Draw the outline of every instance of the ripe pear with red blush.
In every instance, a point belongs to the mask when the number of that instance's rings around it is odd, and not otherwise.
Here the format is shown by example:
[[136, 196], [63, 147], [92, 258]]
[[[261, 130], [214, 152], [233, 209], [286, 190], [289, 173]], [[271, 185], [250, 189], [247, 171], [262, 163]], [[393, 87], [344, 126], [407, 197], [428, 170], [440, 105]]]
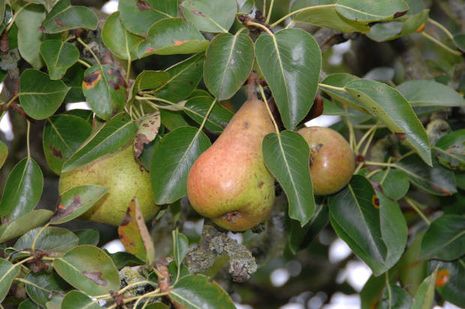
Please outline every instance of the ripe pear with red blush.
[[249, 91], [249, 98], [236, 113], [222, 133], [212, 146], [199, 157], [193, 165], [188, 175], [187, 190], [189, 200], [193, 208], [201, 215], [211, 219], [214, 223], [222, 228], [233, 231], [245, 231], [266, 220], [269, 216], [275, 198], [274, 185], [274, 179], [265, 166], [262, 151], [262, 141], [267, 134], [275, 131], [265, 104]]
[[313, 190], [316, 195], [329, 195], [337, 192], [347, 185], [352, 177], [355, 169], [355, 156], [348, 142], [336, 131], [329, 128], [321, 127], [307, 127], [299, 130], [298, 133], [302, 135], [309, 145], [311, 153], [310, 166], [310, 172], [313, 185]]

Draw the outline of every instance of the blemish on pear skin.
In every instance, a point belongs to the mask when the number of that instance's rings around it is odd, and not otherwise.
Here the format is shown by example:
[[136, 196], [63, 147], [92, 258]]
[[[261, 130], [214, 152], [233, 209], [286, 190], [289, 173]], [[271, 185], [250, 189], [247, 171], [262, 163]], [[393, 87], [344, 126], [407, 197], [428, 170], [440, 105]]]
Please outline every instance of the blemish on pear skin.
[[264, 183], [265, 182], [261, 181], [258, 183], [258, 188], [261, 189], [263, 187]]
[[250, 125], [248, 121], [244, 121], [243, 124], [243, 129], [247, 129], [251, 126]]
[[224, 215], [225, 220], [229, 221], [227, 222], [232, 222], [234, 221], [242, 215], [237, 211], [231, 211], [233, 212], [229, 212]]

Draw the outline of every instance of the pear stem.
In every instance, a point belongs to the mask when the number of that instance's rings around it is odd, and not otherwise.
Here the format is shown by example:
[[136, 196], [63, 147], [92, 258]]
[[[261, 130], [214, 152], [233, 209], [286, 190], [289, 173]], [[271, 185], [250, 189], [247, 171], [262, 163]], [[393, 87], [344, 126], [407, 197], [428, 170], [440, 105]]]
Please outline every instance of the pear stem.
[[247, 100], [256, 100], [257, 98], [256, 90], [257, 80], [257, 74], [254, 72], [252, 72], [249, 76], [247, 83]]

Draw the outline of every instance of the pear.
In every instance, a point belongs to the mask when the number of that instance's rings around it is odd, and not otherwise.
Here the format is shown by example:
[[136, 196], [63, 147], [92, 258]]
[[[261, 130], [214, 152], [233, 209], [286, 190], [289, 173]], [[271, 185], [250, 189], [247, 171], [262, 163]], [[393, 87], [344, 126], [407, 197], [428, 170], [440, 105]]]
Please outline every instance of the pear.
[[312, 181], [314, 194], [319, 195], [329, 195], [337, 192], [347, 185], [352, 177], [355, 169], [355, 156], [348, 142], [336, 131], [332, 129], [323, 127], [307, 127], [299, 130], [298, 133], [302, 135], [309, 145], [311, 153], [310, 168], [310, 173]]
[[159, 209], [154, 203], [154, 198], [149, 173], [142, 168], [136, 161], [134, 157], [132, 144], [117, 152], [100, 158], [86, 165], [61, 174], [59, 182], [59, 190], [60, 194], [74, 187], [85, 185], [99, 185], [108, 189], [108, 193], [95, 205], [81, 217], [84, 219], [117, 226], [120, 225], [125, 215], [130, 202], [135, 197], [137, 197], [145, 220], [153, 218]]
[[274, 179], [265, 166], [262, 151], [262, 141], [267, 134], [274, 131], [274, 126], [269, 116], [264, 102], [249, 94], [249, 98], [237, 112], [219, 137], [208, 150], [203, 153], [194, 163], [188, 175], [187, 186], [187, 194], [192, 207], [201, 215], [210, 219], [217, 225], [224, 229], [234, 231], [245, 231], [266, 220], [269, 216], [275, 198], [274, 187]]

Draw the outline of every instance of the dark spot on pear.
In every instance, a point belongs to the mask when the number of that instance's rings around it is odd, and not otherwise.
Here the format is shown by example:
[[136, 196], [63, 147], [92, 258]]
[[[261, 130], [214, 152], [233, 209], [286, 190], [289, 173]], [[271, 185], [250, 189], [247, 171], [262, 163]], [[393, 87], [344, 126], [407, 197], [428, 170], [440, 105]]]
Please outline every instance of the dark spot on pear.
[[235, 220], [241, 216], [241, 214], [237, 211], [232, 211], [227, 213], [223, 216], [226, 221], [231, 222], [235, 221]]
[[244, 129], [248, 129], [250, 125], [248, 121], [244, 121], [246, 122], [243, 122], [243, 127]]
[[263, 187], [264, 183], [265, 182], [261, 181], [258, 183], [258, 188], [261, 189]]

